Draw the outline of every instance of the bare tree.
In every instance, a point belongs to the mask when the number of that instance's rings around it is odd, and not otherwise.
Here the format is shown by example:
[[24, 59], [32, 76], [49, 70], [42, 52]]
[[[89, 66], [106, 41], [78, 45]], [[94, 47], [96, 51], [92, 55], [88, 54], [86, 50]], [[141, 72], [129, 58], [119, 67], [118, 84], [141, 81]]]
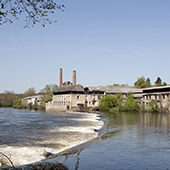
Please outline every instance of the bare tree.
[[55, 1], [51, 0], [0, 0], [0, 25], [2, 25], [8, 22], [12, 23], [13, 21], [13, 19], [18, 19], [21, 14], [25, 13], [26, 18], [25, 19], [26, 24], [25, 27], [29, 27], [32, 26], [37, 23], [41, 23], [41, 24], [44, 28], [46, 24], [51, 24], [54, 22], [58, 22], [55, 20], [56, 21], [51, 21], [49, 18], [49, 14], [52, 14], [58, 9], [62, 11], [63, 11], [64, 7], [64, 4], [57, 4]]

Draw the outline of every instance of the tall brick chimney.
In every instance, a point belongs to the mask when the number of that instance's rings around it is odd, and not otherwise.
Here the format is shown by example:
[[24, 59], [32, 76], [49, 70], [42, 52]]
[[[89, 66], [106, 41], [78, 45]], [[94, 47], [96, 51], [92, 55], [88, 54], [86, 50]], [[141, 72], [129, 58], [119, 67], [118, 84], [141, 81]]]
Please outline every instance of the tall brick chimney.
[[60, 74], [59, 87], [63, 86], [62, 85], [62, 68], [60, 68]]
[[76, 85], [76, 72], [77, 71], [73, 70], [73, 85]]

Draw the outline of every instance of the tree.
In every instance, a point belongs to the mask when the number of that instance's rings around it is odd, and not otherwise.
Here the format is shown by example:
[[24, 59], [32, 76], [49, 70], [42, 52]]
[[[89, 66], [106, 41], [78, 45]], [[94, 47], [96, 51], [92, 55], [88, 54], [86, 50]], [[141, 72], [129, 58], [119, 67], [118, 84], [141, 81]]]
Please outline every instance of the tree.
[[32, 96], [36, 95], [36, 91], [34, 87], [30, 87], [29, 89], [24, 92], [24, 97]]
[[156, 87], [157, 86], [161, 86], [162, 85], [162, 81], [160, 77], [159, 76], [155, 82]]
[[52, 100], [53, 93], [58, 87], [58, 85], [54, 84], [47, 84], [40, 92], [40, 94], [44, 95], [44, 101], [46, 102]]
[[165, 82], [164, 81], [162, 85], [165, 86], [168, 84]]
[[103, 111], [107, 111], [113, 108], [118, 107], [118, 111], [122, 106], [124, 98], [123, 95], [118, 93], [118, 94], [111, 95], [107, 95], [100, 99], [99, 104], [99, 110]]
[[58, 85], [54, 84], [47, 84], [41, 91], [40, 89], [40, 93], [45, 93], [54, 92], [56, 89], [57, 91]]
[[146, 88], [151, 87], [152, 87], [151, 83], [149, 78], [147, 78], [146, 83]]
[[159, 110], [158, 104], [157, 101], [152, 99], [149, 103], [149, 105], [151, 108], [151, 110], [149, 111], [154, 112], [158, 112]]
[[20, 99], [15, 100], [13, 104], [13, 108], [21, 109], [22, 107], [22, 98], [18, 98]]
[[12, 91], [5, 90], [3, 94], [0, 95], [1, 106], [4, 107], [12, 107], [13, 102], [15, 101], [17, 97], [16, 96], [14, 92]]
[[113, 84], [113, 86], [119, 86], [119, 84]]
[[[58, 9], [62, 11], [63, 11], [64, 5], [62, 4], [58, 4], [53, 0], [12, 0], [0, 0], [0, 25], [2, 25], [8, 22], [12, 23], [13, 22], [12, 18], [17, 19], [18, 19], [19, 15], [23, 14], [24, 13], [26, 17], [25, 20], [26, 24], [25, 27], [30, 27], [30, 25], [32, 26], [37, 23], [41, 23], [44, 28], [46, 24], [51, 24], [52, 22], [49, 18], [49, 14], [53, 14], [57, 8]], [[57, 21], [52, 21], [55, 22]]]
[[140, 77], [142, 78], [137, 78], [137, 80], [134, 84], [134, 87], [137, 88], [145, 88], [146, 86], [146, 80], [144, 76]]
[[130, 92], [130, 94], [129, 92], [126, 100], [124, 104], [124, 110], [127, 111], [133, 111], [133, 112], [138, 110], [139, 108], [139, 106], [137, 102], [134, 98], [133, 94]]
[[134, 87], [137, 88], [146, 88], [151, 87], [151, 83], [149, 78], [147, 78], [147, 81], [143, 75], [141, 78], [137, 78], [137, 80], [134, 84]]

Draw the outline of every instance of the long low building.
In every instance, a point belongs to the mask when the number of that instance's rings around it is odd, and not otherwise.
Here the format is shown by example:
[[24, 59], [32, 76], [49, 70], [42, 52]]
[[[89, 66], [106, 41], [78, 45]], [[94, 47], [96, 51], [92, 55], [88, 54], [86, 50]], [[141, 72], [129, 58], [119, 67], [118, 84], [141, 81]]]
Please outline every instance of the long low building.
[[55, 91], [53, 93], [53, 100], [46, 103], [46, 111], [61, 111], [72, 110], [75, 108], [79, 108], [94, 107], [98, 106], [99, 100], [101, 98], [107, 94], [115, 94], [120, 93], [124, 95], [124, 97], [127, 97], [127, 95], [130, 91], [131, 92], [139, 98], [141, 99], [142, 97], [142, 91], [141, 89], [137, 89], [129, 86], [108, 86], [88, 87], [82, 87], [84, 86], [78, 84], [74, 85], [70, 84], [72, 85], [64, 85], [59, 88]]
[[147, 88], [143, 89], [142, 101], [145, 106], [145, 108], [149, 108], [150, 106], [149, 107], [149, 102], [152, 100], [156, 100], [158, 104], [159, 107], [168, 108], [166, 109], [170, 110], [170, 87], [169, 85], [167, 86], [163, 86], [155, 87]]

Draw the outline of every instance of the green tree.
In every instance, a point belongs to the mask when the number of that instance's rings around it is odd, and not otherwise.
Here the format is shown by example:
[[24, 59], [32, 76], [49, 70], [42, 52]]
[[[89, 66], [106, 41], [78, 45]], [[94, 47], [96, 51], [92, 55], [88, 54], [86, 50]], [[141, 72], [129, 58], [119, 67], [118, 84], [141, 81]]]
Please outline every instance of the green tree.
[[20, 99], [15, 100], [13, 104], [13, 108], [21, 109], [22, 107], [22, 98], [18, 98]]
[[147, 78], [146, 83], [146, 88], [151, 87], [152, 87], [151, 83], [149, 78]]
[[40, 91], [40, 95], [41, 93], [44, 97], [43, 101], [44, 100], [46, 102], [52, 100], [53, 94], [53, 93], [58, 87], [58, 85], [54, 84], [48, 84]]
[[159, 76], [155, 82], [156, 87], [157, 86], [161, 86], [162, 85], [162, 81], [160, 77]]
[[147, 81], [144, 76], [141, 77], [136, 79], [138, 80], [134, 83], [134, 87], [137, 88], [146, 88], [151, 87], [151, 83], [149, 78], [147, 78]]
[[15, 93], [12, 91], [5, 90], [3, 94], [0, 95], [0, 99], [2, 107], [12, 107], [13, 103], [16, 99], [17, 98]]
[[133, 111], [131, 112], [138, 111], [139, 110], [139, 106], [137, 102], [134, 98], [133, 94], [130, 92], [129, 94], [128, 92], [127, 98], [124, 104], [124, 110], [127, 111]]
[[137, 88], [145, 88], [146, 86], [146, 80], [144, 76], [140, 77], [142, 78], [137, 78], [137, 80], [134, 84], [134, 87]]
[[165, 82], [163, 82], [163, 86], [166, 86], [168, 84]]
[[36, 95], [36, 91], [34, 87], [30, 87], [29, 89], [24, 92], [24, 97], [32, 96]]
[[113, 86], [119, 86], [119, 84], [113, 84]]
[[[49, 14], [52, 14], [58, 9], [62, 11], [63, 11], [64, 7], [64, 5], [62, 4], [58, 4], [53, 0], [12, 0], [0, 0], [0, 25], [2, 25], [8, 22], [12, 23], [13, 22], [12, 18], [14, 19], [18, 19], [19, 16], [24, 13], [26, 17], [25, 20], [26, 23], [26, 27], [28, 27], [32, 26], [37, 23], [41, 23], [44, 28], [46, 24], [50, 24], [53, 22], [50, 20], [49, 18]], [[56, 22], [56, 21], [52, 21], [54, 22]]]
[[113, 108], [118, 107], [118, 109], [119, 111], [122, 106], [124, 98], [122, 94], [115, 94], [113, 95], [107, 95], [100, 99], [99, 102], [99, 110], [103, 111], [107, 111]]
[[151, 110], [149, 111], [154, 112], [158, 112], [159, 110], [158, 104], [157, 101], [152, 99], [149, 103], [149, 105], [151, 108]]

